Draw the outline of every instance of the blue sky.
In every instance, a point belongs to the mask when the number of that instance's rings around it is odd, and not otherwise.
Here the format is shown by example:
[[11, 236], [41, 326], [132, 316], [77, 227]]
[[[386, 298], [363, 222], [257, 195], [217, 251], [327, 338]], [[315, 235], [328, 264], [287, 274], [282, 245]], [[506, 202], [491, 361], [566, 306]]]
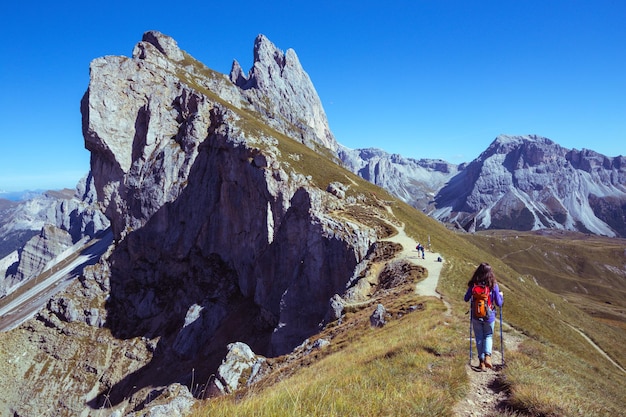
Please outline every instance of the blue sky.
[[233, 58], [238, 60], [246, 72], [251, 67], [253, 40], [261, 32], [282, 50], [293, 48], [318, 91], [337, 141], [351, 148], [376, 147], [412, 158], [440, 158], [455, 164], [476, 158], [499, 134], [536, 134], [545, 136], [567, 148], [592, 149], [611, 157], [626, 153], [626, 1], [531, 0], [399, 1], [260, 1], [215, 2], [210, 0], [177, 2], [165, 1], [50, 2], [49, 1], [4, 2], [0, 9], [0, 155], [0, 190], [73, 187], [89, 168], [89, 154], [84, 148], [81, 129], [80, 100], [88, 85], [90, 60], [105, 55], [129, 55], [146, 30], [158, 30], [176, 39], [180, 47], [213, 69], [228, 74]]

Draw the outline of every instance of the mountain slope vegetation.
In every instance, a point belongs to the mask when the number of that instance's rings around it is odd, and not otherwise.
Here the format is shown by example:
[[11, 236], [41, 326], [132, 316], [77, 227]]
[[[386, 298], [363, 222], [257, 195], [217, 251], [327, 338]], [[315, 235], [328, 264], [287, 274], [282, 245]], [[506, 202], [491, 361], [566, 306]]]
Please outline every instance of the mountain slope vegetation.
[[[626, 374], [603, 357], [575, 329], [588, 335], [622, 367], [626, 364], [626, 348], [614, 340], [624, 340], [624, 330], [596, 320], [555, 291], [565, 277], [555, 277], [555, 286], [539, 286], [527, 274], [523, 254], [519, 263], [488, 249], [472, 234], [458, 233], [449, 230], [436, 221], [359, 178], [354, 180], [360, 188], [386, 199], [398, 221], [405, 223], [405, 231], [418, 241], [430, 241], [432, 249], [443, 254], [445, 263], [438, 290], [453, 309], [449, 316], [439, 301], [416, 296], [405, 298], [397, 308], [405, 311], [416, 303], [425, 303], [427, 312], [402, 315], [384, 329], [371, 329], [365, 318], [371, 311], [361, 312], [333, 328], [333, 333], [340, 334], [339, 347], [319, 355], [323, 360], [305, 360], [284, 376], [277, 376], [273, 385], [252, 388], [224, 399], [210, 400], [197, 411], [197, 415], [359, 415], [452, 415], [454, 402], [459, 400], [469, 388], [467, 377], [460, 369], [467, 359], [467, 305], [462, 300], [467, 281], [478, 264], [485, 261], [493, 264], [505, 294], [504, 318], [511, 331], [519, 332], [526, 336], [516, 352], [510, 352], [499, 380], [510, 396], [501, 409], [528, 416], [617, 415], [626, 403], [626, 396], [620, 388], [626, 380]], [[599, 252], [613, 260], [621, 239], [597, 238], [611, 246], [596, 245], [596, 251], [580, 251], [579, 262], [593, 263]], [[315, 172], [330, 173], [338, 169], [332, 162], [316, 158]], [[360, 363], [377, 363], [377, 371], [360, 375], [353, 389], [347, 388], [362, 368]], [[398, 303], [397, 297], [379, 294], [374, 298], [381, 303]], [[555, 265], [549, 261], [536, 266], [538, 270], [551, 270]], [[619, 288], [625, 282], [617, 277], [613, 283]], [[352, 349], [344, 349], [344, 339], [350, 340]], [[564, 247], [561, 255], [567, 258], [570, 248]], [[542, 244], [550, 247], [553, 243], [546, 239]], [[600, 400], [588, 402], [589, 396]], [[539, 232], [535, 240], [543, 241]], [[317, 337], [325, 337], [325, 331]]]
[[[438, 290], [452, 307], [449, 315], [440, 300], [411, 295], [401, 299], [393, 295], [377, 294], [374, 302], [393, 304], [396, 310], [407, 311], [411, 305], [422, 304], [425, 310], [395, 316], [388, 327], [371, 329], [366, 319], [371, 309], [348, 314], [344, 321], [322, 332], [318, 337], [323, 338], [331, 334], [331, 348], [290, 366], [287, 375], [278, 370], [272, 384], [262, 384], [224, 398], [209, 400], [198, 408], [195, 416], [243, 415], [266, 416], [291, 415], [372, 415], [454, 415], [453, 406], [471, 389], [463, 367], [468, 358], [468, 326], [467, 305], [462, 300], [466, 283], [477, 264], [486, 261], [493, 265], [505, 294], [505, 338], [521, 332], [523, 340], [515, 350], [506, 354], [506, 365], [497, 379], [508, 395], [506, 402], [500, 405], [503, 415], [554, 416], [597, 415], [619, 415], [626, 401], [621, 385], [626, 381], [626, 374], [600, 354], [577, 330], [589, 336], [622, 367], [626, 361], [624, 345], [615, 341], [624, 339], [624, 329], [597, 320], [567, 299], [537, 284], [526, 272], [515, 270], [516, 264], [486, 250], [472, 242], [472, 235], [460, 234], [448, 230], [435, 221], [403, 203], [387, 197], [398, 220], [406, 223], [406, 232], [417, 240], [431, 240], [432, 249], [443, 254], [445, 262]], [[597, 257], [598, 251], [581, 252], [582, 263]], [[606, 248], [609, 257], [614, 248]], [[384, 194], [383, 190], [373, 190], [378, 194]], [[537, 235], [536, 241], [546, 239]]]

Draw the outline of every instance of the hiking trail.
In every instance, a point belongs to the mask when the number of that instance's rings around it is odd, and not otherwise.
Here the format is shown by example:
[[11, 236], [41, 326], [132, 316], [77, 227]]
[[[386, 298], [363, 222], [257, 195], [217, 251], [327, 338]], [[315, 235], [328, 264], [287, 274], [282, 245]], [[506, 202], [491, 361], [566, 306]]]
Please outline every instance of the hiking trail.
[[[467, 395], [455, 404], [453, 411], [455, 417], [473, 417], [499, 415], [506, 411], [506, 403], [508, 399], [508, 395], [499, 377], [503, 367], [499, 317], [497, 318], [493, 338], [492, 360], [493, 368], [481, 373], [479, 369], [475, 341], [472, 337], [472, 362], [465, 365], [466, 371], [469, 381], [469, 386]], [[437, 297], [443, 302], [447, 309], [446, 315], [452, 314], [450, 305], [436, 289], [438, 285], [440, 276], [444, 261], [442, 256], [438, 253], [426, 250], [424, 260], [416, 248], [418, 242], [406, 235], [404, 222], [399, 226], [387, 222], [398, 231], [396, 235], [381, 240], [394, 242], [400, 244], [403, 250], [396, 254], [395, 259], [404, 259], [417, 265], [424, 266], [428, 271], [428, 276], [416, 284], [415, 290], [418, 295]], [[502, 324], [505, 359], [507, 352], [516, 351], [525, 337], [510, 326], [504, 320]], [[568, 325], [579, 334], [619, 370], [626, 373], [626, 370], [617, 363], [585, 334], [579, 329], [569, 324]], [[386, 206], [388, 212], [393, 215], [391, 207]], [[532, 246], [518, 252], [528, 251]], [[469, 316], [467, 322], [469, 334]], [[466, 341], [469, 348], [469, 336]]]
[[626, 369], [624, 368], [615, 361], [599, 346], [588, 336], [581, 330], [568, 323], [563, 322], [568, 326], [575, 331], [598, 352], [607, 360], [614, 366], [622, 372], [626, 373]]
[[[457, 402], [453, 410], [455, 417], [477, 417], [498, 415], [504, 412], [508, 396], [499, 377], [502, 367], [502, 352], [500, 334], [500, 323], [498, 319], [494, 330], [492, 356], [493, 368], [482, 372], [478, 369], [479, 362], [476, 351], [474, 338], [472, 341], [472, 347], [473, 351], [471, 364], [467, 363], [465, 367], [469, 380], [469, 389], [466, 397]], [[515, 331], [504, 321], [503, 325], [504, 335], [503, 339], [504, 345], [505, 361], [507, 352], [515, 351], [524, 337]], [[468, 333], [469, 331], [469, 319], [468, 321]], [[467, 341], [469, 347], [469, 337]]]
[[408, 236], [405, 232], [405, 225], [403, 224], [399, 227], [392, 225], [397, 230], [397, 234], [388, 238], [381, 239], [381, 241], [388, 241], [398, 243], [403, 247], [402, 251], [395, 255], [395, 259], [405, 259], [417, 265], [424, 266], [428, 271], [428, 276], [416, 284], [416, 291], [419, 295], [436, 297], [442, 299], [442, 297], [436, 290], [439, 280], [441, 270], [443, 266], [443, 261], [437, 261], [442, 256], [438, 253], [429, 251], [425, 251], [423, 260], [421, 255], [416, 249], [418, 242]]
[[[469, 381], [469, 388], [466, 397], [458, 401], [454, 408], [454, 417], [475, 417], [491, 415], [496, 415], [503, 410], [508, 397], [498, 377], [502, 367], [502, 358], [500, 332], [500, 322], [497, 321], [494, 332], [492, 359], [494, 366], [485, 372], [480, 372], [478, 368], [478, 360], [474, 341], [472, 338], [472, 346], [473, 352], [472, 363], [465, 366]], [[440, 253], [425, 251], [424, 260], [416, 248], [418, 242], [406, 235], [404, 223], [400, 226], [391, 225], [398, 230], [396, 235], [380, 240], [395, 242], [402, 246], [402, 251], [396, 255], [395, 259], [404, 259], [428, 269], [428, 276], [416, 284], [415, 290], [418, 295], [437, 297], [443, 302], [447, 309], [446, 315], [451, 315], [451, 305], [436, 291], [444, 261]], [[507, 352], [516, 350], [523, 337], [505, 323], [503, 323], [505, 360]], [[392, 214], [391, 207], [386, 208]], [[469, 337], [466, 342], [469, 344]], [[438, 261], [439, 257], [443, 261]]]

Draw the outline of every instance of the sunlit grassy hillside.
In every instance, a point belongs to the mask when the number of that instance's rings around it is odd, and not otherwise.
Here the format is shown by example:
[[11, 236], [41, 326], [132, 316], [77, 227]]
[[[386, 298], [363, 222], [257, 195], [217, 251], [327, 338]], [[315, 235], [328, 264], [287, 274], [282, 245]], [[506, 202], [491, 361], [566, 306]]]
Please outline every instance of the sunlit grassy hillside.
[[[387, 294], [376, 294], [374, 302], [392, 306], [397, 311], [409, 311], [409, 306], [421, 304], [426, 308], [394, 315], [395, 319], [382, 329], [370, 329], [367, 319], [373, 310], [373, 305], [348, 314], [342, 324], [331, 326], [318, 336], [331, 339], [330, 348], [284, 368], [278, 364], [286, 358], [276, 358], [276, 372], [267, 382], [227, 397], [207, 400], [197, 408], [195, 416], [365, 416], [393, 415], [444, 416], [453, 415], [452, 407], [469, 389], [465, 368], [468, 358], [468, 327], [467, 304], [462, 301], [467, 281], [478, 263], [486, 261], [493, 265], [505, 294], [504, 320], [516, 331], [526, 336], [516, 352], [507, 352], [506, 367], [499, 378], [509, 391], [510, 414], [538, 416], [605, 415], [620, 415], [626, 404], [624, 389], [626, 374], [601, 355], [576, 329], [589, 336], [622, 367], [626, 362], [624, 343], [614, 343], [625, 338], [624, 330], [595, 320], [573, 303], [537, 284], [531, 277], [515, 270], [503, 260], [469, 242], [466, 236], [456, 234], [414, 209], [389, 197], [385, 192], [336, 168], [324, 170], [324, 178], [344, 176], [354, 182], [353, 192], [371, 193], [388, 201], [397, 220], [405, 223], [407, 233], [420, 242], [430, 241], [433, 250], [442, 254], [445, 260], [439, 290], [452, 307], [449, 316], [441, 300], [421, 298], [411, 293], [400, 298]], [[362, 204], [377, 204], [378, 198]]]
[[[507, 352], [506, 368], [499, 379], [509, 388], [509, 415], [555, 416], [620, 415], [626, 403], [626, 396], [623, 391], [626, 375], [598, 353], [572, 326], [589, 335], [618, 362], [623, 364], [625, 346], [614, 341], [624, 339], [624, 333], [596, 321], [571, 303], [539, 286], [495, 257], [468, 243], [465, 238], [447, 230], [431, 219], [396, 201], [392, 207], [399, 220], [406, 222], [408, 233], [425, 242], [430, 236], [433, 249], [443, 254], [446, 260], [439, 289], [453, 307], [449, 316], [441, 300], [421, 298], [409, 291], [398, 294], [377, 294], [374, 301], [388, 305], [395, 318], [383, 329], [371, 329], [367, 319], [374, 306], [349, 313], [341, 325], [333, 324], [318, 336], [332, 340], [328, 348], [278, 370], [267, 382], [230, 396], [205, 401], [196, 409], [195, 416], [380, 416], [453, 416], [452, 406], [469, 390], [465, 368], [468, 358], [468, 325], [467, 306], [462, 299], [468, 277], [479, 262], [488, 261], [495, 267], [506, 296], [504, 320], [526, 337], [515, 352]], [[605, 331], [613, 338], [595, 338]], [[409, 312], [409, 306], [421, 305], [415, 312]]]
[[615, 326], [626, 328], [626, 239], [610, 238], [573, 232], [555, 231], [522, 232], [508, 231], [489, 231], [465, 236], [469, 241], [504, 261], [521, 273], [530, 276], [540, 285], [564, 297], [582, 308], [597, 319]]

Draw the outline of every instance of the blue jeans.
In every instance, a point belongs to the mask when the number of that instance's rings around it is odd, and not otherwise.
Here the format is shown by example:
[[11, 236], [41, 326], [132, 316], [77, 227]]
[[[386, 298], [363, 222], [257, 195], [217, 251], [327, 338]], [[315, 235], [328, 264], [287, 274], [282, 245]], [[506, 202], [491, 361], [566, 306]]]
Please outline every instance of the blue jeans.
[[472, 321], [475, 338], [476, 346], [478, 354], [480, 361], [483, 361], [485, 357], [485, 353], [491, 355], [492, 353], [493, 335], [494, 331], [495, 321], [490, 323], [474, 319]]

